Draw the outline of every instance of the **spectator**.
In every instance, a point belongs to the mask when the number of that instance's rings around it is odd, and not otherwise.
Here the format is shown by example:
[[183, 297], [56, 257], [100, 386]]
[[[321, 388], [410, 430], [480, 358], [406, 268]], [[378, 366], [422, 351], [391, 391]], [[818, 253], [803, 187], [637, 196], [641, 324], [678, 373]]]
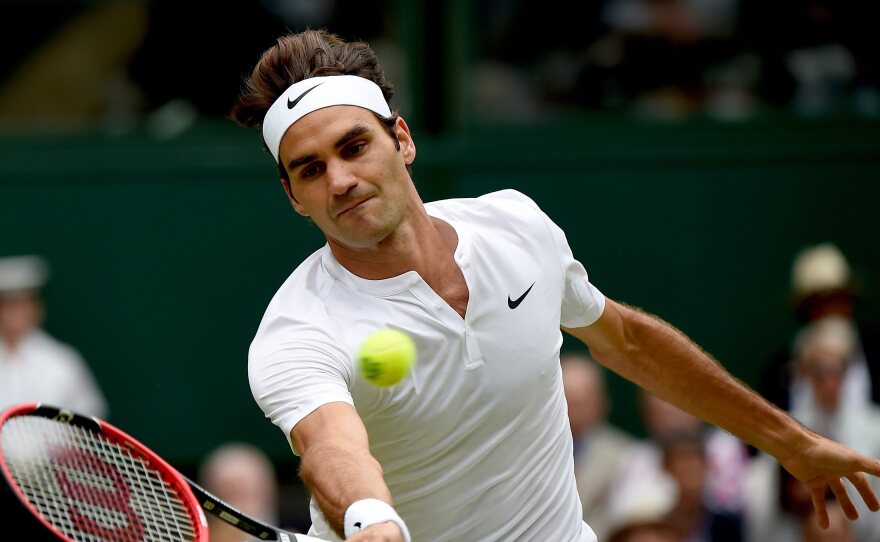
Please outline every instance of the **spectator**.
[[107, 413], [106, 402], [92, 374], [79, 354], [71, 347], [60, 342], [41, 329], [44, 313], [39, 293], [48, 276], [47, 266], [43, 259], [35, 256], [0, 258], [0, 409], [23, 402], [40, 402], [70, 409], [79, 413], [106, 418]]
[[675, 116], [688, 113], [701, 108], [706, 97], [706, 78], [708, 70], [730, 61], [735, 52], [733, 39], [739, 0], [607, 0], [602, 17], [610, 30], [609, 36], [619, 40], [622, 52], [618, 62], [611, 64], [610, 73], [624, 95], [642, 112], [654, 116]]
[[568, 409], [568, 415], [574, 443], [574, 460], [576, 481], [585, 519], [600, 540], [606, 540], [609, 524], [609, 509], [611, 492], [619, 477], [636, 442], [634, 438], [609, 424], [607, 419], [610, 403], [603, 376], [603, 369], [586, 354], [568, 353], [561, 357], [563, 385]]
[[[804, 326], [827, 316], [833, 316], [847, 320], [855, 327], [856, 342], [847, 361], [847, 371], [842, 384], [844, 402], [863, 403], [869, 401], [880, 403], [880, 369], [876, 368], [876, 360], [880, 355], [880, 333], [874, 328], [858, 321], [856, 315], [856, 308], [859, 297], [859, 290], [848, 261], [838, 247], [828, 242], [803, 248], [793, 260], [791, 275], [791, 293], [793, 314]], [[793, 358], [792, 345], [775, 352], [763, 369], [759, 389], [762, 394], [781, 408], [791, 411], [813, 408], [812, 388], [806, 380], [796, 378], [790, 362]]]
[[706, 506], [705, 494], [710, 471], [705, 442], [705, 431], [698, 431], [664, 435], [661, 443], [663, 468], [676, 482], [678, 489], [678, 497], [674, 506], [667, 516], [667, 520], [685, 535], [687, 542], [741, 542], [743, 539], [741, 514], [711, 509]]
[[738, 439], [716, 427], [709, 426], [697, 418], [648, 392], [643, 391], [641, 396], [643, 421], [650, 440], [647, 447], [649, 455], [659, 464], [661, 460], [662, 443], [678, 435], [704, 433], [706, 457], [708, 464], [708, 470], [704, 493], [705, 504], [711, 510], [737, 514], [742, 511], [743, 499], [742, 476], [747, 471], [748, 457], [746, 446]]
[[[800, 401], [792, 413], [808, 428], [820, 434], [835, 438], [861, 453], [880, 454], [880, 407], [867, 400], [854, 401], [847, 397], [845, 388], [854, 350], [857, 346], [857, 336], [851, 320], [838, 316], [825, 316], [806, 326], [795, 338], [793, 366], [797, 381], [809, 386], [809, 401]], [[799, 515], [810, 514], [810, 498], [800, 483], [780, 474], [770, 458], [759, 456], [749, 476], [750, 512], [752, 525], [749, 529], [757, 540], [798, 540], [808, 530]], [[863, 508], [857, 506], [861, 515], [858, 520], [847, 525], [848, 536], [859, 542], [880, 541], [880, 522]], [[780, 509], [762, 500], [761, 494], [778, 493], [782, 494]], [[872, 485], [877, 489], [878, 483], [873, 480]]]
[[[848, 364], [857, 345], [855, 329], [851, 321], [840, 317], [828, 316], [813, 323], [801, 332], [795, 341], [795, 364], [799, 380], [809, 383], [812, 398], [812, 402], [796, 406], [792, 413], [807, 427], [821, 434], [835, 439], [862, 453], [880, 455], [880, 407], [869, 401], [847, 401], [844, 388], [846, 376], [850, 369]], [[880, 521], [864, 509], [860, 509], [862, 517], [851, 526], [857, 541], [880, 540]], [[875, 491], [880, 484], [873, 480]]]
[[820, 529], [813, 510], [812, 498], [808, 489], [805, 485], [793, 477], [768, 456], [761, 455], [752, 463], [755, 468], [750, 476], [756, 479], [755, 474], [759, 473], [767, 478], [761, 485], [755, 485], [750, 493], [747, 527], [747, 540], [759, 542], [767, 541], [780, 542], [838, 542], [875, 541], [876, 538], [855, 537], [854, 532], [855, 524], [846, 520], [842, 510], [831, 495], [826, 500], [830, 523], [828, 530]]
[[827, 504], [829, 513], [830, 524], [828, 529], [821, 529], [816, 521], [811, 518], [804, 525], [804, 542], [855, 542], [852, 528], [840, 506], [835, 500], [831, 499]]
[[648, 476], [639, 478], [637, 483], [623, 487], [621, 491], [615, 492], [608, 511], [608, 542], [684, 542], [683, 534], [668, 519], [668, 515], [673, 509], [678, 496], [678, 489], [674, 480], [660, 469]]
[[[239, 443], [228, 443], [214, 450], [203, 460], [198, 473], [200, 484], [211, 493], [241, 511], [263, 522], [274, 525], [278, 525], [278, 492], [275, 468], [270, 461], [262, 452], [250, 445]], [[212, 515], [208, 515], [211, 542], [239, 542], [256, 539], [243, 534], [242, 532]]]
[[849, 445], [870, 454], [880, 452], [880, 408], [867, 401], [859, 402], [848, 401], [844, 391], [847, 374], [850, 369], [848, 365], [856, 345], [856, 333], [851, 321], [840, 317], [828, 316], [813, 323], [802, 331], [795, 340], [795, 369], [798, 381], [809, 385], [810, 401], [803, 401], [793, 407], [793, 414], [807, 426], [826, 436], [849, 441]]
[[791, 108], [797, 114], [812, 116], [848, 112], [869, 116], [877, 114], [880, 97], [880, 77], [877, 62], [874, 22], [880, 12], [876, 3], [851, 0], [783, 0], [772, 2], [742, 0], [739, 32], [746, 42], [745, 46], [758, 52], [762, 60], [761, 93], [763, 99], [772, 104]]

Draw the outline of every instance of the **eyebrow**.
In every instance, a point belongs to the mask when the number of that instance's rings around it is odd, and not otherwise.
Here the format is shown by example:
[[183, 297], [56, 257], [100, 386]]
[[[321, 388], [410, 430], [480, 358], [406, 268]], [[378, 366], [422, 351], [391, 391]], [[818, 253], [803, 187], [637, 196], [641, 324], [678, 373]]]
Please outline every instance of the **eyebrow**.
[[371, 128], [366, 125], [358, 124], [353, 127], [340, 138], [335, 144], [335, 148], [339, 148], [343, 146], [353, 139], [363, 135], [372, 132]]
[[[352, 140], [365, 134], [372, 132], [372, 129], [366, 125], [359, 124], [354, 126], [340, 138], [337, 141], [333, 147], [338, 149], [342, 147]], [[298, 167], [313, 161], [317, 158], [317, 154], [311, 154], [293, 159], [288, 163], [288, 170], [292, 171]]]

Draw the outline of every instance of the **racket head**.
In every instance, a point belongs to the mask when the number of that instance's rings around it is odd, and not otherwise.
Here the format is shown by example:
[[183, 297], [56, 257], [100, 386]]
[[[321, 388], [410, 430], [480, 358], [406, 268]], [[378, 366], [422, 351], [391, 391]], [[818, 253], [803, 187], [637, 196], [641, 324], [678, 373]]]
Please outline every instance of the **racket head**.
[[58, 540], [81, 542], [134, 542], [149, 540], [208, 542], [208, 531], [205, 516], [186, 480], [172, 467], [140, 442], [109, 423], [50, 406], [31, 403], [10, 407], [0, 415], [0, 473], [5, 484], [23, 506]]

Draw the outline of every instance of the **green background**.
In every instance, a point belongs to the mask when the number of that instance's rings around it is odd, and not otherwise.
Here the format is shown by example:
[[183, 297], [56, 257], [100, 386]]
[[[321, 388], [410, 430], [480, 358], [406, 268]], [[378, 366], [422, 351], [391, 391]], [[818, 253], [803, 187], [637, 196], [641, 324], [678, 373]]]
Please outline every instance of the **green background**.
[[[36, 253], [46, 256], [54, 270], [46, 292], [49, 331], [82, 351], [111, 403], [111, 420], [178, 465], [195, 464], [205, 452], [230, 439], [258, 444], [277, 460], [290, 457], [283, 436], [260, 412], [248, 391], [246, 351], [270, 297], [299, 261], [322, 244], [320, 232], [291, 211], [275, 178], [273, 161], [260, 148], [258, 132], [208, 120], [171, 142], [146, 134], [0, 138], [0, 255]], [[503, 188], [516, 188], [530, 195], [565, 229], [576, 256], [584, 262], [594, 283], [609, 296], [658, 314], [686, 332], [746, 382], [755, 386], [761, 365], [796, 329], [788, 304], [788, 274], [792, 257], [804, 244], [834, 240], [850, 258], [863, 286], [862, 319], [880, 320], [874, 277], [880, 276], [877, 215], [880, 172], [880, 123], [875, 121], [774, 119], [733, 125], [699, 121], [656, 125], [593, 115], [542, 126], [473, 128], [454, 138], [414, 134], [418, 150], [414, 176], [424, 199], [473, 196]], [[638, 433], [634, 388], [612, 376], [613, 421]]]

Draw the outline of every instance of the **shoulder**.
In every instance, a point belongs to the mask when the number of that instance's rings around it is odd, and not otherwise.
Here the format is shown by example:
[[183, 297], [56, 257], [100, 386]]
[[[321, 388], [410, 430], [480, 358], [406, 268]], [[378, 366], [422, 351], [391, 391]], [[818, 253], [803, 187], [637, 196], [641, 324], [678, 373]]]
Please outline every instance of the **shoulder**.
[[486, 194], [475, 198], [458, 198], [434, 201], [424, 204], [431, 214], [447, 214], [490, 213], [503, 214], [528, 212], [533, 214], [540, 213], [540, 208], [532, 199], [517, 190], [506, 189]]
[[427, 203], [426, 208], [431, 215], [452, 222], [469, 224], [478, 230], [487, 234], [494, 233], [502, 236], [527, 237], [538, 233], [542, 243], [546, 241], [544, 234], [550, 226], [550, 221], [533, 200], [519, 191], [507, 189], [472, 198], [450, 199]]
[[271, 355], [295, 340], [299, 342], [314, 339], [325, 340], [330, 323], [324, 302], [337, 281], [323, 267], [322, 260], [324, 249], [314, 253], [297, 267], [276, 292], [264, 313], [249, 350], [249, 359], [252, 364], [257, 361]]
[[280, 286], [269, 303], [263, 317], [263, 322], [292, 313], [298, 317], [309, 315], [313, 310], [320, 308], [329, 290], [334, 286], [335, 280], [323, 264], [324, 253], [329, 253], [329, 249], [325, 246], [312, 254], [300, 264], [296, 268]]

